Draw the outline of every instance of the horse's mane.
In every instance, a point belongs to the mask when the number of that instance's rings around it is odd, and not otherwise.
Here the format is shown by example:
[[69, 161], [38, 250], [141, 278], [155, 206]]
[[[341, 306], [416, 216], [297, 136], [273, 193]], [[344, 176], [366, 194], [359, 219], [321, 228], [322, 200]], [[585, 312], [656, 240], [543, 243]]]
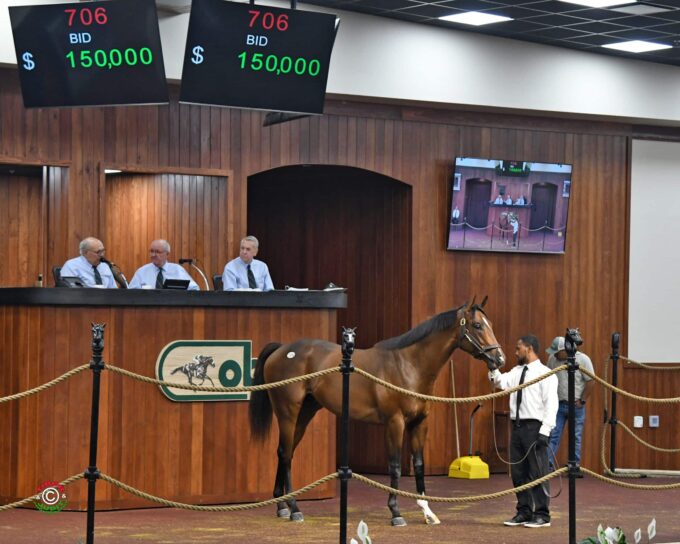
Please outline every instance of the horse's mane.
[[465, 304], [457, 308], [443, 312], [421, 323], [412, 329], [401, 335], [381, 341], [375, 344], [375, 347], [386, 350], [394, 350], [404, 348], [414, 344], [422, 340], [434, 332], [438, 332], [450, 328], [456, 320], [457, 315], [461, 308], [465, 307]]

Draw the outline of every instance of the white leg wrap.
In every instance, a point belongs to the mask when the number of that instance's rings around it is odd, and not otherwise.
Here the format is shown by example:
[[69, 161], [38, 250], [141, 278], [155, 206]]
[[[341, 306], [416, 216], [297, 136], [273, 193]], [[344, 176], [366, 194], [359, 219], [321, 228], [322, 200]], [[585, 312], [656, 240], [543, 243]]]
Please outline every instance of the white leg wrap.
[[423, 499], [417, 500], [417, 504], [421, 509], [423, 513], [425, 518], [425, 522], [429, 525], [435, 525], [440, 523], [439, 519], [430, 509], [427, 501]]

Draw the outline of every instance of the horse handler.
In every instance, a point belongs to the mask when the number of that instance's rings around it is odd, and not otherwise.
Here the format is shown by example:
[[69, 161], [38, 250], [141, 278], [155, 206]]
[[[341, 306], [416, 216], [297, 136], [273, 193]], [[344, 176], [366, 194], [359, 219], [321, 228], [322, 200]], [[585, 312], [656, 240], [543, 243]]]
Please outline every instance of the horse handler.
[[[548, 447], [551, 431], [555, 425], [558, 408], [558, 399], [557, 392], [558, 380], [554, 374], [536, 383], [516, 392], [511, 393], [509, 403], [512, 424], [510, 452], [512, 484], [517, 487], [540, 478], [548, 473]], [[499, 388], [505, 390], [543, 376], [551, 370], [539, 360], [539, 342], [536, 336], [526, 335], [519, 339], [516, 346], [516, 356], [518, 364], [508, 372], [501, 374], [497, 369], [489, 372], [489, 379]], [[503, 523], [507, 526], [523, 526], [531, 528], [549, 527], [551, 525], [549, 508], [550, 494], [549, 482], [545, 482], [528, 490], [517, 493], [516, 515]]]

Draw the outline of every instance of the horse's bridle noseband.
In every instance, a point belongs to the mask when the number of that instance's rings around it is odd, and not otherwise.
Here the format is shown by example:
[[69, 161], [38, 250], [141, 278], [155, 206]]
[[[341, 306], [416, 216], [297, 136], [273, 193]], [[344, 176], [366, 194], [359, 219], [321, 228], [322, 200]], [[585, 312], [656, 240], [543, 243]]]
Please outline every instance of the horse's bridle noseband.
[[501, 348], [499, 344], [491, 344], [484, 348], [480, 343], [469, 334], [465, 317], [462, 317], [460, 321], [460, 328], [459, 343], [465, 338], [473, 347], [476, 352], [472, 354], [474, 358], [481, 360], [483, 359], [496, 366], [496, 360], [490, 356], [488, 352]]

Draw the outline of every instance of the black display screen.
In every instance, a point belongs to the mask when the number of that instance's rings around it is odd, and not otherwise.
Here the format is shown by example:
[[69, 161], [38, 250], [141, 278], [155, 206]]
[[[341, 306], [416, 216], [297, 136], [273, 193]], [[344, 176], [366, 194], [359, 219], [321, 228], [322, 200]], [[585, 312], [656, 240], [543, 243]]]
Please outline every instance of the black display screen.
[[180, 101], [184, 102], [302, 113], [322, 113], [331, 54], [337, 27], [334, 15], [215, 0], [193, 0], [183, 67]]
[[168, 103], [168, 94], [157, 17], [154, 0], [113, 0], [109, 1], [9, 7], [24, 104], [28, 107], [77, 106], [99, 105]]

